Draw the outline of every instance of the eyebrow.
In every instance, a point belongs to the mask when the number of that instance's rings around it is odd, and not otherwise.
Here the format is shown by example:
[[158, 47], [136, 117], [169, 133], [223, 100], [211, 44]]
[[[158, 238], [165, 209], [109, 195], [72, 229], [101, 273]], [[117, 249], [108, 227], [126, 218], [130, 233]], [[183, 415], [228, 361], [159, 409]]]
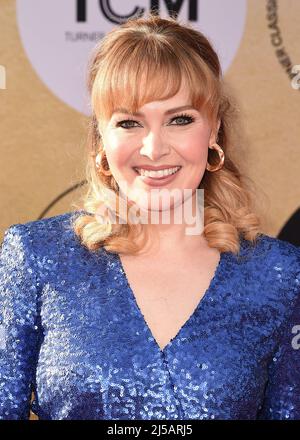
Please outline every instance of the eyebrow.
[[[191, 105], [183, 105], [185, 106], [181, 106], [171, 109], [168, 110], [164, 113], [167, 115], [174, 113], [178, 111], [186, 110], [188, 109], [192, 109], [197, 110]], [[129, 114], [135, 116], [145, 116], [143, 113], [139, 112], [134, 112], [132, 113], [127, 110], [128, 109], [122, 108], [118, 108], [113, 111], [113, 115], [115, 113], [122, 113]]]

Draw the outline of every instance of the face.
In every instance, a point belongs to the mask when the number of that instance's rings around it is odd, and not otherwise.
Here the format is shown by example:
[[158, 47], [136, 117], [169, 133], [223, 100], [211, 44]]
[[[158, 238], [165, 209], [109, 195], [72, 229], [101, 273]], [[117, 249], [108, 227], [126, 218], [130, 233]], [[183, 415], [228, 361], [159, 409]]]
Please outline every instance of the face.
[[[170, 99], [150, 102], [141, 107], [138, 111], [139, 115], [132, 116], [126, 113], [126, 109], [118, 109], [112, 114], [111, 118], [100, 130], [107, 159], [111, 171], [122, 193], [130, 200], [134, 202], [142, 209], [148, 210], [158, 206], [153, 201], [163, 189], [165, 194], [174, 191], [183, 193], [183, 189], [190, 189], [194, 193], [202, 179], [206, 167], [208, 154], [208, 146], [215, 141], [216, 136], [206, 118], [190, 104], [188, 86], [183, 82], [180, 91]], [[157, 175], [141, 175], [140, 169], [148, 166], [161, 167], [176, 173], [162, 177], [162, 172]], [[172, 199], [165, 197], [163, 203], [161, 197], [158, 210], [171, 209], [176, 202], [176, 197]], [[179, 110], [178, 107], [187, 107]]]

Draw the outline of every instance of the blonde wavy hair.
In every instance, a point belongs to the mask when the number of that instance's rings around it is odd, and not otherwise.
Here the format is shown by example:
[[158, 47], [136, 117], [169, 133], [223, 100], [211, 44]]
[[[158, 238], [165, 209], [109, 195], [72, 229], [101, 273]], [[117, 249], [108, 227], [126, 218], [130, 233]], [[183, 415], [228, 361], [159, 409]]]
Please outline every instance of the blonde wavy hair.
[[[253, 182], [242, 169], [242, 165], [237, 158], [244, 155], [239, 145], [236, 152], [234, 147], [238, 130], [239, 112], [234, 99], [224, 81], [218, 56], [207, 38], [188, 24], [182, 24], [175, 18], [162, 18], [150, 12], [147, 17], [131, 19], [109, 32], [96, 46], [89, 63], [87, 82], [89, 94], [91, 98], [92, 114], [88, 123], [86, 175], [87, 183], [87, 191], [83, 198], [81, 206], [75, 204], [76, 208], [83, 208], [82, 214], [73, 220], [72, 227], [83, 245], [93, 251], [103, 246], [107, 251], [128, 254], [137, 254], [145, 245], [149, 237], [143, 225], [130, 222], [124, 223], [107, 221], [104, 225], [96, 219], [99, 206], [110, 206], [107, 193], [113, 191], [119, 207], [119, 187], [113, 176], [107, 176], [99, 172], [95, 165], [95, 155], [103, 150], [102, 140], [98, 127], [104, 121], [109, 120], [116, 107], [125, 107], [134, 113], [147, 102], [171, 98], [178, 92], [183, 78], [188, 81], [193, 106], [207, 115], [212, 127], [216, 127], [217, 119], [221, 122], [218, 134], [218, 143], [224, 151], [225, 159], [223, 167], [215, 172], [205, 171], [199, 187], [204, 189], [204, 227], [203, 234], [209, 246], [217, 249], [221, 252], [228, 251], [239, 254], [241, 237], [254, 244], [260, 234], [261, 220], [254, 207], [255, 191]], [[208, 161], [212, 166], [218, 163], [218, 154], [209, 148]], [[117, 219], [123, 217], [117, 207], [115, 215]], [[132, 206], [128, 200], [128, 210]]]

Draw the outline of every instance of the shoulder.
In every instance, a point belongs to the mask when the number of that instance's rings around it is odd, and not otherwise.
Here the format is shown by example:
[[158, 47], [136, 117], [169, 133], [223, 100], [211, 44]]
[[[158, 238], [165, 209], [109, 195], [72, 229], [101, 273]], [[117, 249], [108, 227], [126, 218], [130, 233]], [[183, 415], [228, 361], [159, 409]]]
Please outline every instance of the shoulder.
[[10, 231], [16, 230], [17, 231], [25, 231], [25, 230], [36, 233], [52, 233], [57, 231], [62, 232], [69, 229], [69, 227], [71, 220], [79, 215], [85, 211], [72, 211], [70, 212], [65, 212], [65, 213], [50, 217], [36, 220], [29, 221], [24, 223], [16, 223], [9, 226]]
[[241, 248], [240, 255], [235, 257], [243, 272], [247, 280], [252, 284], [257, 287], [259, 298], [263, 296], [272, 302], [278, 302], [281, 304], [285, 304], [289, 307], [294, 300], [300, 300], [300, 247], [296, 246], [291, 243], [287, 242], [265, 234], [261, 234], [257, 239], [255, 245], [243, 239], [241, 242]]
[[98, 251], [92, 252], [82, 245], [73, 228], [73, 221], [79, 216], [83, 214], [89, 214], [85, 211], [79, 210], [69, 212], [43, 219], [22, 223], [12, 224], [5, 232], [2, 247], [3, 260], [8, 258], [4, 255], [9, 255], [11, 261], [20, 255], [22, 259], [22, 264], [30, 267], [33, 272], [43, 281], [56, 278], [63, 273], [80, 274], [98, 265], [100, 271], [102, 266], [109, 263], [109, 255], [106, 251], [101, 252], [102, 248]]
[[254, 244], [244, 239], [241, 240], [241, 246], [240, 259], [247, 261], [256, 262], [264, 267], [272, 268], [278, 271], [285, 269], [288, 269], [297, 271], [300, 267], [300, 247], [296, 246], [289, 242], [284, 241], [266, 234], [260, 234]]
[[22, 248], [23, 252], [32, 262], [35, 260], [45, 267], [45, 261], [53, 257], [57, 261], [61, 258], [66, 258], [73, 253], [80, 252], [85, 249], [81, 244], [79, 239], [74, 232], [72, 222], [85, 211], [79, 210], [61, 214], [47, 218], [31, 221], [24, 223], [16, 223], [9, 226], [5, 231], [1, 248], [3, 253], [9, 247], [12, 252]]
[[43, 245], [56, 242], [60, 244], [69, 240], [75, 239], [75, 236], [73, 232], [72, 221], [85, 211], [71, 211], [73, 212], [68, 212], [58, 215], [42, 219], [30, 221], [25, 223], [16, 223], [11, 225], [5, 230], [3, 244], [5, 243], [7, 237], [19, 237], [25, 241], [31, 241], [36, 246], [40, 243]]

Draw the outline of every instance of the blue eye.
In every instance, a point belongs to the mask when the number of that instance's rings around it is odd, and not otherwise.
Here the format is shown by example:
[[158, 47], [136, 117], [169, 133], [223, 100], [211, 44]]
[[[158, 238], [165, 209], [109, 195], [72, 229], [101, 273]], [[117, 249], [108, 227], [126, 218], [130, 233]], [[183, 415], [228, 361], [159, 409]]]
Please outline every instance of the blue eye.
[[188, 121], [187, 123], [183, 124], [175, 124], [178, 125], [187, 125], [195, 121], [195, 118], [194, 117], [187, 114], [182, 114], [178, 115], [172, 118], [171, 121], [175, 120], [180, 119]]
[[[179, 114], [181, 115], [177, 115], [171, 119], [171, 123], [172, 122], [175, 120], [185, 120], [186, 122], [187, 123], [182, 123], [176, 124], [174, 125], [184, 126], [189, 124], [195, 121], [195, 119], [193, 116], [186, 114]], [[135, 126], [131, 124], [137, 123], [138, 125], [138, 122], [129, 118], [128, 119], [122, 120], [118, 122], [117, 122], [116, 126], [119, 127], [126, 129], [135, 128]], [[125, 124], [129, 124], [129, 126], [122, 126]], [[173, 125], [175, 124], [170, 124]]]
[[138, 122], [131, 119], [126, 119], [118, 122], [117, 122], [116, 126], [119, 127], [126, 129], [131, 128], [133, 127], [131, 126], [127, 127], [123, 127], [122, 124], [129, 124], [129, 122], [136, 123]]

